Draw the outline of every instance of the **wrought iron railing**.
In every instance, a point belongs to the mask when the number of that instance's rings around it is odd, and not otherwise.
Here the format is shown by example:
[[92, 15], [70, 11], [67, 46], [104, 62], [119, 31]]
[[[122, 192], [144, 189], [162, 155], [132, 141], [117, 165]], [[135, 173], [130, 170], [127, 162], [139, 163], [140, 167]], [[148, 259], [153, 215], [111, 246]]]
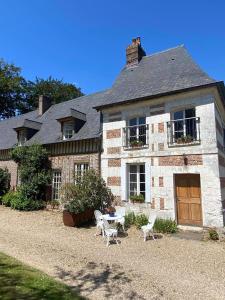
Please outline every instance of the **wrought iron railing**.
[[147, 147], [149, 143], [149, 128], [148, 124], [144, 124], [142, 125], [129, 126], [124, 128], [123, 129], [123, 147], [128, 148], [133, 148], [135, 149], [140, 148]]
[[168, 122], [167, 123], [167, 129], [168, 145], [172, 146], [177, 145], [182, 145], [200, 143], [200, 118], [198, 117], [191, 117], [193, 118], [188, 118], [176, 120], [172, 120]]

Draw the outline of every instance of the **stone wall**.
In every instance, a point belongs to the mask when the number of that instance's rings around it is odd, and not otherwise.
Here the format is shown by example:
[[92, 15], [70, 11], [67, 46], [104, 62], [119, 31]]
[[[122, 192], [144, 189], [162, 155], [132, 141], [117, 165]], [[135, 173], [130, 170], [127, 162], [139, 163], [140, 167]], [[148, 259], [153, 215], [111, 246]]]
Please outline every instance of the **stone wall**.
[[[221, 125], [216, 124], [215, 115], [215, 96], [212, 91], [208, 93], [199, 91], [191, 94], [182, 94], [178, 96], [173, 96], [156, 100], [146, 101], [110, 109], [103, 111], [103, 152], [101, 158], [101, 170], [103, 178], [110, 181], [110, 187], [115, 196], [124, 201], [128, 201], [128, 164], [145, 164], [146, 181], [146, 203], [157, 211], [160, 216], [176, 219], [176, 211], [174, 177], [175, 174], [183, 174], [187, 173], [200, 174], [201, 182], [201, 190], [203, 221], [203, 226], [223, 226], [222, 205], [219, 167], [218, 158], [218, 142], [216, 132], [216, 125], [221, 135]], [[171, 120], [171, 113], [176, 110], [188, 108], [195, 107], [196, 113], [196, 117], [200, 117], [200, 142], [194, 145], [170, 146], [168, 143], [167, 122]], [[131, 118], [138, 116], [146, 116], [146, 122], [149, 128], [149, 143], [147, 147], [142, 149], [127, 149], [123, 147], [123, 128], [127, 126], [127, 121]], [[120, 112], [121, 118], [115, 121], [111, 121], [109, 116]], [[121, 177], [120, 186], [109, 178], [114, 178]], [[225, 167], [224, 170], [223, 176], [225, 179]], [[117, 134], [121, 129], [121, 135]], [[160, 106], [160, 110], [155, 109]]]
[[[77, 163], [88, 163], [90, 167], [94, 169], [99, 172], [99, 156], [98, 152], [93, 154], [69, 155], [53, 156], [48, 158], [51, 160], [52, 169], [60, 169], [62, 172], [62, 183], [65, 184], [63, 183], [73, 182], [74, 174], [74, 164]], [[17, 165], [14, 161], [10, 160], [6, 161], [0, 161], [0, 168], [7, 168], [9, 171], [11, 175], [11, 188], [15, 188], [17, 184]]]
[[17, 165], [14, 161], [10, 160], [6, 160], [8, 161], [0, 161], [0, 168], [4, 168], [3, 169], [7, 168], [11, 176], [11, 181], [10, 183], [11, 189], [15, 189], [15, 188], [17, 184]]
[[92, 168], [99, 172], [99, 156], [98, 152], [93, 154], [89, 154], [73, 155], [68, 155], [54, 156], [49, 158], [51, 162], [52, 166], [52, 170], [57, 169], [61, 170], [62, 174], [62, 184], [73, 182], [74, 178], [74, 165], [77, 163], [88, 163], [90, 168]]

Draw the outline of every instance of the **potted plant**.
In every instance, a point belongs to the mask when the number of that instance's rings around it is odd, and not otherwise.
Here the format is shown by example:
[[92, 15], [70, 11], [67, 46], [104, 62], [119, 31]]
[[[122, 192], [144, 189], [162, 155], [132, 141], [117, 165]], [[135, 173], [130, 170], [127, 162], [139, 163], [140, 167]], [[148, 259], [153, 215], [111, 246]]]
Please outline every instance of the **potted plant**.
[[130, 142], [130, 146], [133, 148], [138, 148], [143, 146], [145, 144], [141, 141], [137, 140], [134, 140]]
[[110, 206], [105, 209], [105, 210], [110, 216], [114, 216], [114, 215], [116, 211], [116, 209], [112, 206]]
[[176, 139], [176, 143], [179, 144], [184, 144], [191, 143], [193, 141], [193, 137], [190, 135], [185, 135], [187, 136], [182, 136]]
[[92, 170], [88, 170], [82, 177], [76, 178], [76, 184], [68, 184], [64, 186], [61, 193], [61, 197], [63, 205], [64, 205], [63, 218], [64, 225], [69, 226], [79, 226], [92, 220], [93, 219], [94, 211], [95, 209], [102, 210], [106, 207], [110, 206], [113, 200], [113, 196], [110, 190], [106, 186], [106, 184], [102, 178]]
[[130, 196], [130, 200], [134, 203], [144, 203], [145, 200], [143, 195], [141, 194], [137, 195]]

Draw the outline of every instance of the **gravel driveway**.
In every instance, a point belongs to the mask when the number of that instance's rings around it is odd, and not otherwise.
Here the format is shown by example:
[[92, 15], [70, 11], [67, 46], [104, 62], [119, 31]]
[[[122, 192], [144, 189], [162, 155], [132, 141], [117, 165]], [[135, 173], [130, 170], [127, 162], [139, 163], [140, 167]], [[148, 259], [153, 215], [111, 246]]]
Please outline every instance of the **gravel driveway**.
[[128, 231], [128, 235], [120, 237], [121, 244], [118, 246], [113, 244], [108, 249], [103, 242], [101, 236], [95, 236], [95, 227], [77, 229], [63, 226], [61, 213], [44, 211], [38, 212], [18, 212], [0, 206], [0, 251], [12, 256], [57, 278], [75, 287], [78, 292], [90, 299], [215, 299], [225, 299], [225, 244], [217, 242], [207, 242], [182, 239], [175, 236], [171, 237], [165, 236], [155, 241], [150, 240], [144, 243], [143, 239], [139, 239], [139, 233], [133, 228]]

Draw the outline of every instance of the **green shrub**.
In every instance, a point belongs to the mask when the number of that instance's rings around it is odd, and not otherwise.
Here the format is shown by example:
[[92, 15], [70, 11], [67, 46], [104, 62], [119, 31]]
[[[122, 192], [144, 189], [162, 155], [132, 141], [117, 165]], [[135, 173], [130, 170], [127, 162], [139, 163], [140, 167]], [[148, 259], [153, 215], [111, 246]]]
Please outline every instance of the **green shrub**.
[[9, 191], [9, 192], [5, 194], [2, 198], [2, 204], [3, 204], [8, 207], [12, 206], [11, 205], [11, 202], [13, 198], [16, 198], [18, 193], [17, 192]]
[[50, 204], [52, 209], [56, 209], [60, 206], [60, 202], [57, 200], [52, 200], [48, 202], [50, 203], [48, 204]]
[[14, 196], [11, 200], [11, 208], [18, 210], [25, 211], [30, 211], [42, 209], [45, 207], [45, 203], [43, 201], [39, 201], [30, 199], [24, 199], [21, 193], [18, 192], [16, 196]]
[[135, 224], [138, 229], [139, 229], [143, 226], [148, 224], [148, 217], [144, 214], [139, 214], [141, 215], [136, 215], [135, 220]]
[[157, 218], [154, 225], [154, 230], [155, 232], [164, 233], [176, 233], [178, 229], [177, 230], [177, 225], [175, 221], [170, 219], [163, 219]]
[[130, 196], [130, 200], [133, 202], [137, 202], [142, 203], [145, 201], [144, 196], [141, 194], [137, 195]]
[[50, 163], [48, 159], [48, 154], [46, 149], [41, 145], [34, 144], [28, 147], [26, 146], [18, 147], [14, 148], [11, 153], [12, 158], [18, 165], [18, 170], [21, 183], [20, 186], [20, 191], [23, 196], [23, 199], [30, 199], [39, 201], [40, 200], [45, 200], [46, 189], [48, 185], [51, 181], [50, 170]]
[[125, 227], [128, 228], [132, 225], [136, 224], [135, 223], [135, 216], [134, 212], [129, 212], [129, 213], [125, 215]]
[[4, 169], [0, 168], [0, 198], [9, 191], [10, 185], [10, 174], [7, 169]]
[[110, 190], [106, 185], [105, 181], [93, 170], [87, 170], [84, 175], [76, 178], [76, 184], [68, 184], [63, 187], [61, 191], [61, 201], [64, 205], [64, 209], [72, 213], [79, 213], [83, 212], [88, 209], [97, 209], [102, 210], [105, 208], [110, 206], [113, 200], [113, 195]]
[[14, 209], [27, 211], [36, 210], [44, 208], [44, 203], [43, 201], [39, 201], [23, 198], [23, 196], [20, 191], [15, 192], [11, 191], [10, 191], [2, 197], [2, 203], [6, 206], [10, 207]]
[[209, 238], [211, 240], [215, 240], [213, 241], [218, 240], [219, 240], [219, 235], [217, 231], [216, 230], [216, 229], [211, 228], [208, 230]]

